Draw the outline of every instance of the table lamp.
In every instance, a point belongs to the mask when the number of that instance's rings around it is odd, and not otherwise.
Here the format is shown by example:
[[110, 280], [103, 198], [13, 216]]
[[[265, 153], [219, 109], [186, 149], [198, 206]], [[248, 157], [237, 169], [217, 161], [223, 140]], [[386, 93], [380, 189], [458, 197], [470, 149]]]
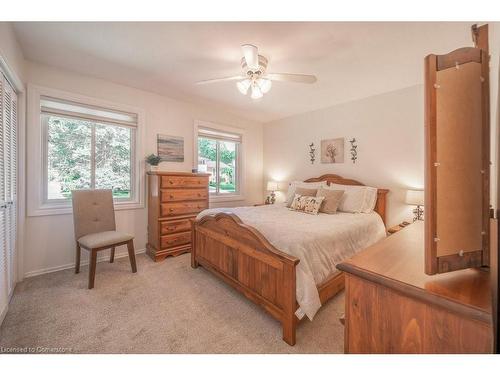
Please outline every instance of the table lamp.
[[269, 196], [266, 199], [266, 204], [274, 204], [275, 202], [275, 191], [278, 190], [278, 182], [272, 181], [268, 181], [266, 190], [271, 192]]
[[412, 205], [417, 206], [413, 211], [414, 217], [413, 221], [422, 220], [423, 220], [423, 217], [424, 211], [422, 207], [424, 204], [424, 191], [422, 190], [408, 190], [407, 189], [405, 202], [409, 205]]

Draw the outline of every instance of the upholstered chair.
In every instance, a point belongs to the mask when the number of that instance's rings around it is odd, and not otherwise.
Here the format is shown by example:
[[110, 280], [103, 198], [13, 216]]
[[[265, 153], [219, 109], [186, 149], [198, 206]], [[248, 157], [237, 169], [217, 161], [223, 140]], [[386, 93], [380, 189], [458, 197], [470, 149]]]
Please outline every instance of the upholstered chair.
[[131, 265], [133, 274], [137, 271], [133, 241], [133, 236], [129, 234], [116, 231], [113, 199], [111, 190], [95, 190], [76, 190], [72, 191], [73, 216], [74, 220], [74, 228], [76, 244], [76, 256], [75, 273], [79, 273], [80, 267], [80, 262], [81, 248], [88, 249], [90, 256], [88, 288], [92, 289], [94, 285], [97, 256], [98, 251], [111, 249], [110, 264], [114, 262], [115, 246], [127, 245]]

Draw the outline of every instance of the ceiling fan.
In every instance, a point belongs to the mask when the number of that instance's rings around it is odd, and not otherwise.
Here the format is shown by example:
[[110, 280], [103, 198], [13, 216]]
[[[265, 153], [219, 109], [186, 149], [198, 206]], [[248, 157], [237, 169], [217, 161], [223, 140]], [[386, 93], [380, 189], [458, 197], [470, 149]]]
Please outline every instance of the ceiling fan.
[[237, 81], [236, 85], [239, 91], [245, 96], [250, 89], [252, 99], [259, 99], [271, 89], [272, 81], [278, 81], [313, 84], [318, 79], [313, 75], [282, 73], [266, 73], [268, 62], [266, 57], [258, 54], [258, 48], [250, 44], [242, 45], [243, 56], [241, 60], [241, 67], [243, 71], [241, 75], [206, 80], [198, 81], [197, 84], [201, 85], [229, 81]]

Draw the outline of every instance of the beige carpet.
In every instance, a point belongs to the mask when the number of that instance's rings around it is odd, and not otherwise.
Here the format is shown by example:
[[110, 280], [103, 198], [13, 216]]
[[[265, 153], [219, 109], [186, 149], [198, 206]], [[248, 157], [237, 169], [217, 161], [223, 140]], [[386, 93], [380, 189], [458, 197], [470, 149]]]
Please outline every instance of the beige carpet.
[[0, 329], [0, 348], [26, 347], [60, 348], [64, 351], [82, 353], [343, 353], [343, 327], [339, 321], [344, 308], [344, 295], [340, 294], [328, 303], [319, 311], [314, 320], [301, 323], [297, 331], [297, 344], [292, 348], [282, 341], [279, 323], [201, 267], [195, 270], [191, 268], [189, 253], [155, 264], [145, 255], [138, 256], [138, 274], [131, 274], [128, 258], [117, 259], [114, 264], [99, 263], [97, 267], [96, 286], [92, 291], [87, 289], [87, 267], [83, 267], [80, 275], [75, 275], [71, 269], [27, 279], [17, 285], [8, 313]]

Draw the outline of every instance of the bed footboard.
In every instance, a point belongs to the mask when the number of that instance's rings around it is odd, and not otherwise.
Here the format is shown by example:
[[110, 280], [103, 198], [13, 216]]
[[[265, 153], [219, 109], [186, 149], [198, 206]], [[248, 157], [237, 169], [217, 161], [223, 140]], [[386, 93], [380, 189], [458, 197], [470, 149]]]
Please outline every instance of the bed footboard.
[[219, 213], [215, 215], [208, 215], [200, 219], [192, 221], [192, 241], [191, 264], [193, 268], [202, 266], [216, 275], [242, 293], [247, 298], [262, 307], [282, 324], [284, 341], [293, 346], [296, 340], [296, 328], [297, 320], [294, 314], [297, 308], [296, 297], [296, 269], [299, 259], [284, 253], [280, 251], [270, 244], [265, 237], [252, 227], [245, 225], [235, 214]]

